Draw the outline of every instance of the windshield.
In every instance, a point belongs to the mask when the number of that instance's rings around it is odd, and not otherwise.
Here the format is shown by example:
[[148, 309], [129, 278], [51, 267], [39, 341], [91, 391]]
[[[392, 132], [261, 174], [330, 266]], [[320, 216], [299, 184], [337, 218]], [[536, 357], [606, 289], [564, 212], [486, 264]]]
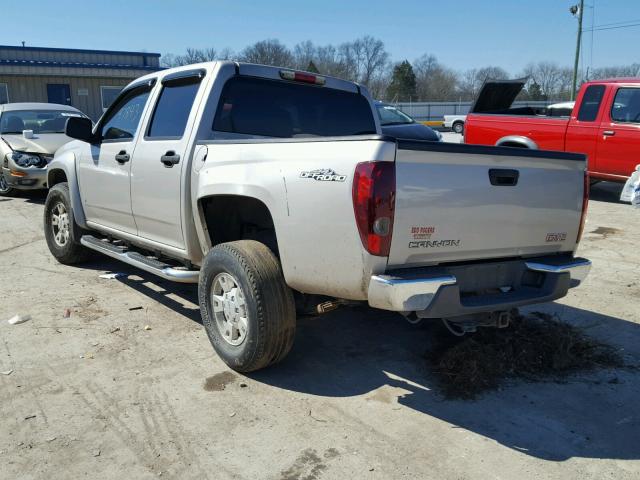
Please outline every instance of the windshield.
[[20, 134], [25, 130], [33, 130], [34, 133], [64, 133], [67, 119], [71, 117], [82, 117], [82, 114], [71, 111], [43, 110], [13, 110], [11, 111], [5, 111], [0, 118], [0, 134]]
[[415, 123], [413, 119], [393, 106], [387, 105], [376, 105], [376, 107], [380, 120], [382, 126], [395, 125]]

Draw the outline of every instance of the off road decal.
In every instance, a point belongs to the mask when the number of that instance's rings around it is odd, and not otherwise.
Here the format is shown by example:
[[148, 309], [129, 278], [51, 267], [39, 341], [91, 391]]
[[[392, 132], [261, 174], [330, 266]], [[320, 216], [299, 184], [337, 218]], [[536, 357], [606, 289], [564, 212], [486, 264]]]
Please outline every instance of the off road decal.
[[435, 226], [412, 226], [410, 229], [410, 235], [413, 240], [429, 240], [435, 232]]
[[343, 182], [346, 180], [347, 176], [338, 174], [332, 169], [318, 169], [311, 171], [304, 171], [300, 173], [300, 178], [309, 178], [318, 181]]
[[413, 241], [409, 242], [408, 248], [428, 248], [451, 247], [456, 247], [460, 246], [461, 241], [460, 239], [454, 240], [451, 239], [447, 240], [431, 240]]
[[562, 232], [558, 233], [548, 233], [546, 236], [546, 242], [553, 243], [562, 242], [566, 240], [566, 236], [567, 236], [566, 232]]

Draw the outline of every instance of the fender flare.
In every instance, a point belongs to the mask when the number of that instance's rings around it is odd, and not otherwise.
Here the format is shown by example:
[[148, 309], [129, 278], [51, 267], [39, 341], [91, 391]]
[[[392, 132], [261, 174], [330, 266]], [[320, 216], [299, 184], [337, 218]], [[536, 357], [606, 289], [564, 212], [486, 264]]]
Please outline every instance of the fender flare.
[[539, 149], [538, 145], [531, 139], [525, 136], [517, 135], [510, 135], [501, 138], [496, 142], [495, 146], [504, 146], [508, 143], [515, 144], [522, 147], [535, 150]]
[[71, 151], [67, 150], [55, 156], [53, 161], [49, 165], [47, 171], [47, 184], [49, 188], [60, 182], [55, 181], [57, 175], [62, 172], [66, 178], [69, 188], [74, 218], [75, 221], [81, 228], [88, 229], [80, 195], [79, 187], [76, 172], [76, 159], [75, 154]]

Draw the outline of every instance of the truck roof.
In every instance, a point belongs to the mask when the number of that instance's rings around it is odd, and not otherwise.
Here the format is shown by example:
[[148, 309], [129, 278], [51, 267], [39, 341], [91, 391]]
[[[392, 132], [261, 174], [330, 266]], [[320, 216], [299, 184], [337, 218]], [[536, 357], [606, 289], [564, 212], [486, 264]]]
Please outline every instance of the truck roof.
[[599, 79], [595, 79], [584, 83], [587, 84], [595, 84], [612, 83], [616, 84], [621, 83], [640, 84], [640, 77], [618, 77], [620, 78]]
[[238, 74], [266, 78], [270, 78], [276, 80], [283, 80], [280, 72], [284, 71], [301, 73], [313, 76], [322, 77], [324, 80], [323, 85], [329, 88], [339, 89], [352, 92], [368, 91], [365, 87], [355, 82], [345, 80], [327, 75], [304, 71], [286, 67], [271, 66], [226, 60], [220, 60], [193, 64], [170, 68], [151, 73], [137, 78], [128, 85], [136, 84], [156, 78], [162, 78], [177, 72], [202, 68], [209, 70], [216, 64], [229, 65], [233, 65]]

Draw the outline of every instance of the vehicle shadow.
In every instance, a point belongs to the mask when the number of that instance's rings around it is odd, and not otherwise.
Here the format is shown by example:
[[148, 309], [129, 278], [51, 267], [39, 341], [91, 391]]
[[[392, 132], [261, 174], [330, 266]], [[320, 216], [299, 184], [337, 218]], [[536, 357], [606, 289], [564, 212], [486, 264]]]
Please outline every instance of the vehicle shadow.
[[[631, 371], [603, 371], [575, 376], [562, 383], [538, 383], [512, 382], [500, 391], [489, 393], [473, 401], [449, 400], [439, 394], [435, 376], [430, 371], [423, 356], [436, 336], [436, 323], [415, 328], [399, 316], [364, 309], [338, 312], [314, 319], [300, 319], [296, 343], [288, 358], [276, 367], [249, 375], [255, 380], [283, 389], [326, 397], [349, 397], [363, 395], [376, 400], [376, 390], [387, 385], [400, 388], [404, 393], [397, 397], [398, 404], [484, 436], [528, 455], [551, 461], [562, 461], [574, 457], [625, 459], [640, 459], [640, 444], [637, 440], [640, 429], [640, 377]], [[602, 332], [616, 332], [613, 343], [640, 358], [640, 326], [624, 320], [566, 306], [550, 304], [551, 311], [562, 308], [563, 318], [573, 318], [577, 324], [586, 324]], [[624, 344], [617, 343], [617, 339], [624, 339]]]
[[595, 184], [590, 187], [589, 196], [589, 201], [598, 201], [612, 203], [624, 204], [626, 202], [620, 202], [620, 195], [624, 184], [602, 181]]
[[[640, 444], [637, 440], [640, 430], [640, 378], [633, 370], [611, 370], [579, 374], [561, 382], [535, 383], [511, 382], [499, 391], [488, 393], [472, 401], [446, 399], [440, 394], [436, 378], [427, 365], [425, 355], [440, 335], [439, 322], [425, 322], [418, 326], [411, 325], [397, 314], [365, 308], [346, 308], [318, 317], [300, 317], [294, 347], [286, 359], [277, 366], [247, 375], [253, 380], [292, 392], [335, 398], [361, 396], [376, 400], [376, 391], [388, 385], [401, 394], [385, 395], [384, 402], [409, 408], [494, 440], [519, 452], [550, 461], [563, 461], [574, 457], [620, 459], [640, 459]], [[118, 281], [194, 322], [201, 323], [195, 285], [175, 284], [107, 258], [99, 258], [84, 267], [100, 271], [119, 272], [125, 274]], [[564, 321], [583, 328], [590, 334], [623, 350], [632, 364], [640, 361], [640, 325], [626, 320], [556, 303], [550, 303], [534, 308], [558, 315]]]
[[168, 281], [108, 257], [97, 254], [90, 262], [83, 264], [81, 268], [110, 273], [119, 273], [123, 275], [111, 280], [106, 279], [102, 281], [117, 281], [121, 283], [154, 301], [197, 323], [202, 324], [200, 313], [198, 306], [197, 285], [193, 284], [184, 284]]

